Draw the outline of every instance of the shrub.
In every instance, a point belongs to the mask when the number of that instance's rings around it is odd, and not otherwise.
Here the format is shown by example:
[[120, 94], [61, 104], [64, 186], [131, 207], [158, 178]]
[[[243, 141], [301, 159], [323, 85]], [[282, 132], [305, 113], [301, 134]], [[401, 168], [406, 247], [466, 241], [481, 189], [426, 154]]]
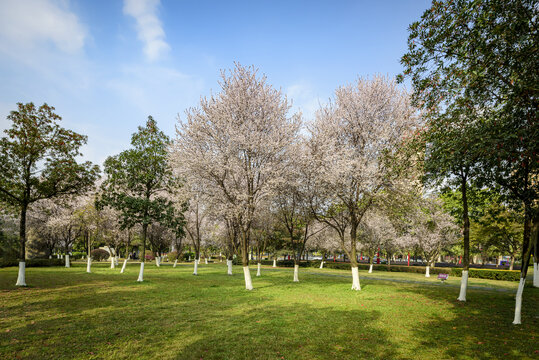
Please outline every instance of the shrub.
[[[480, 269], [469, 269], [468, 277], [472, 278], [476, 278], [496, 280], [515, 281], [520, 281], [520, 271], [512, 270], [502, 270]], [[463, 276], [462, 275], [462, 268], [451, 268], [451, 275], [459, 277]]]
[[109, 254], [106, 250], [100, 249], [95, 249], [91, 251], [91, 258], [96, 261], [100, 261], [109, 258], [110, 255]]
[[86, 256], [86, 253], [85, 252], [81, 252], [76, 251], [72, 252], [72, 256], [71, 254], [72, 259], [80, 259], [84, 256]]
[[[26, 267], [39, 267], [60, 266], [65, 266], [65, 260], [59, 259], [53, 258], [55, 259], [26, 259], [25, 264]], [[10, 259], [8, 260], [4, 259], [0, 259], [0, 268], [5, 267], [18, 266], [19, 261], [15, 259]]]
[[169, 261], [175, 261], [178, 257], [178, 253], [176, 251], [172, 251], [167, 254], [167, 256]]

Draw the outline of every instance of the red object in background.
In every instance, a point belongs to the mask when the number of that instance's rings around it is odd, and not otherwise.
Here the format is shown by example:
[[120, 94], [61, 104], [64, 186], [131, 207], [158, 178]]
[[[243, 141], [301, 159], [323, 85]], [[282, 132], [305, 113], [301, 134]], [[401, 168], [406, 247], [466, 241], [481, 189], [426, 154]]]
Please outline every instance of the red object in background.
[[288, 255], [288, 260], [290, 260], [290, 255]]
[[459, 259], [459, 266], [461, 264], [462, 260], [462, 256], [460, 256]]
[[333, 260], [335, 263], [336, 259], [335, 254]]
[[408, 251], [408, 266], [410, 266], [410, 255]]
[[380, 252], [379, 254], [380, 248], [378, 248], [377, 257], [377, 264], [380, 264]]
[[363, 257], [361, 253], [360, 256], [360, 260], [363, 261]]

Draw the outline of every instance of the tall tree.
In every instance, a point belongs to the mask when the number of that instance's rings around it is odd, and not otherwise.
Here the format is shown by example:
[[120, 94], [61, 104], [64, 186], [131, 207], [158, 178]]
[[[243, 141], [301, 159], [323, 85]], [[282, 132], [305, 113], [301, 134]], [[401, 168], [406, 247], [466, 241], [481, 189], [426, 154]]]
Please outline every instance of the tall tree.
[[[476, 144], [474, 153], [478, 153], [479, 167], [483, 180], [488, 183], [498, 183], [510, 198], [523, 203], [525, 216], [524, 220], [521, 277], [516, 299], [514, 324], [521, 324], [521, 304], [526, 274], [531, 253], [531, 240], [536, 243], [538, 232], [531, 230], [539, 227], [539, 221], [537, 201], [539, 194], [537, 150], [539, 146], [539, 127], [537, 119], [539, 74], [536, 70], [537, 66], [539, 9], [535, 0], [508, 1], [504, 0], [436, 0], [421, 18], [409, 26], [408, 52], [400, 59], [405, 68], [403, 74], [398, 78], [410, 77], [414, 88], [413, 101], [435, 118], [460, 119], [456, 115], [466, 109], [472, 110], [482, 120], [475, 124], [483, 141]], [[461, 137], [469, 134], [464, 132]]]
[[105, 162], [104, 167], [106, 178], [101, 187], [101, 195], [97, 202], [98, 206], [110, 206], [120, 212], [122, 228], [129, 228], [139, 223], [142, 228], [142, 250], [140, 254], [141, 262], [138, 281], [143, 282], [144, 266], [148, 226], [153, 222], [168, 223], [175, 214], [174, 206], [168, 194], [175, 191], [179, 185], [173, 176], [167, 162], [169, 139], [163, 132], [158, 129], [156, 121], [149, 115], [146, 126], [139, 126], [137, 132], [132, 135], [131, 142], [132, 148], [124, 151], [115, 156], [108, 157]]
[[66, 194], [76, 194], [83, 191], [93, 184], [99, 172], [99, 168], [89, 162], [77, 163], [76, 158], [82, 155], [78, 149], [87, 142], [87, 137], [61, 127], [58, 123], [62, 118], [54, 112], [55, 108], [44, 104], [38, 108], [32, 103], [23, 104], [18, 102], [18, 110], [12, 111], [7, 118], [12, 124], [11, 128], [4, 130], [7, 136], [0, 139], [0, 200], [17, 210], [20, 215], [19, 238], [20, 247], [19, 258], [19, 271], [16, 286], [25, 286], [26, 230], [26, 218], [29, 205], [41, 199], [47, 199]]
[[[371, 80], [359, 78], [355, 84], [338, 88], [335, 93], [335, 100], [318, 112], [316, 120], [311, 128], [312, 137], [309, 145], [311, 150], [312, 162], [320, 200], [313, 209], [318, 219], [339, 232], [343, 246], [351, 262], [353, 281], [352, 290], [360, 290], [356, 253], [358, 237], [358, 229], [365, 213], [374, 205], [381, 193], [391, 187], [392, 182], [399, 177], [399, 173], [393, 165], [405, 136], [409, 134], [416, 124], [415, 110], [410, 106], [408, 95], [397, 87], [396, 83], [381, 76], [376, 76]], [[344, 230], [348, 227], [350, 241], [345, 245]]]
[[265, 76], [259, 77], [254, 67], [244, 67], [237, 64], [229, 76], [224, 70], [221, 75], [221, 92], [208, 98], [202, 98], [199, 107], [191, 109], [186, 113], [187, 121], [179, 126], [171, 157], [175, 168], [182, 179], [192, 178], [198, 183], [202, 183], [209, 198], [220, 206], [223, 214], [233, 221], [239, 233], [246, 289], [251, 290], [253, 287], [248, 265], [250, 261], [248, 257], [252, 223], [259, 204], [268, 196], [274, 181], [280, 177], [286, 165], [287, 154], [291, 149], [291, 145], [296, 142], [300, 124], [299, 116], [288, 116], [290, 104], [280, 91], [268, 84]]

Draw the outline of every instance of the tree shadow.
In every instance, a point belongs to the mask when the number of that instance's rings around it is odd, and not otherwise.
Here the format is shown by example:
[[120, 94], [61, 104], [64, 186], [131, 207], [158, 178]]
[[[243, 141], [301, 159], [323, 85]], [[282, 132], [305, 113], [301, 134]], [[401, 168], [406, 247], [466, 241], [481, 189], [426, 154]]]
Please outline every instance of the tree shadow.
[[403, 296], [419, 291], [423, 299], [419, 301], [426, 307], [436, 306], [442, 309], [427, 319], [418, 319], [418, 325], [412, 329], [413, 336], [421, 340], [416, 346], [416, 351], [430, 350], [443, 353], [442, 358], [467, 359], [492, 359], [496, 358], [513, 359], [526, 359], [539, 358], [539, 290], [526, 288], [524, 292], [522, 311], [522, 325], [512, 325], [515, 303], [515, 292], [505, 292], [468, 289], [467, 294], [467, 302], [461, 302], [457, 300], [459, 289], [447, 288], [446, 290], [423, 286], [415, 289], [408, 287], [402, 287], [397, 290]]

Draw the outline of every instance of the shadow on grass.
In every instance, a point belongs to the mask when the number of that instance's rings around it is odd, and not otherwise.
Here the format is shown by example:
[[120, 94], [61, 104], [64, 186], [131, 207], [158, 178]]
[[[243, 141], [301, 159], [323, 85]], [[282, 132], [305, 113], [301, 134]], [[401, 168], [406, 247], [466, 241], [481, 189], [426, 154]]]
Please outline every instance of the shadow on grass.
[[419, 292], [423, 298], [422, 305], [426, 307], [438, 306], [444, 310], [427, 318], [419, 319], [416, 327], [412, 329], [413, 337], [421, 340], [416, 346], [416, 351], [435, 350], [442, 353], [442, 358], [467, 359], [539, 359], [539, 290], [526, 288], [524, 293], [522, 309], [522, 325], [512, 325], [515, 303], [515, 293], [490, 292], [479, 290], [467, 290], [467, 302], [457, 301], [458, 289], [450, 288], [445, 291], [426, 286], [413, 289], [409, 287], [402, 287], [398, 289], [398, 293], [405, 297]]

